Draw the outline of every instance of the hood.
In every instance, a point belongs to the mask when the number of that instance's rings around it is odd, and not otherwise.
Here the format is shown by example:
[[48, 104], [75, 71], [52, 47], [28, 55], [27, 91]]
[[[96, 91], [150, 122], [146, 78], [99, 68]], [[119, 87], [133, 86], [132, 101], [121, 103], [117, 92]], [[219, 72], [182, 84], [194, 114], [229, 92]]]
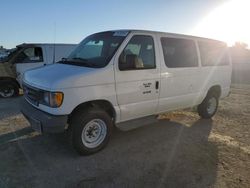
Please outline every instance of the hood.
[[113, 83], [114, 79], [113, 69], [111, 67], [99, 68], [91, 68], [79, 66], [64, 64], [54, 64], [31, 70], [25, 72], [23, 80], [26, 83], [32, 86], [47, 90], [53, 90], [69, 88], [79, 87], [83, 87], [93, 85], [97, 85], [104, 84]]

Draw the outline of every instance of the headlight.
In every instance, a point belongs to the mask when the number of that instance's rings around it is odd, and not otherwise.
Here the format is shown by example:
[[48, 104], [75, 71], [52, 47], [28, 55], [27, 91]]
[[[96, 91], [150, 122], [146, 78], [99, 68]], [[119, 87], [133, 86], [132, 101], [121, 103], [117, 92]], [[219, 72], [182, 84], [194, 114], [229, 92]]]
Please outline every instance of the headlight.
[[50, 103], [51, 107], [60, 107], [63, 101], [63, 93], [61, 92], [52, 92], [54, 93], [50, 93]]
[[47, 106], [54, 107], [52, 108], [60, 107], [63, 101], [63, 98], [64, 96], [62, 92], [48, 92], [44, 91], [40, 103]]

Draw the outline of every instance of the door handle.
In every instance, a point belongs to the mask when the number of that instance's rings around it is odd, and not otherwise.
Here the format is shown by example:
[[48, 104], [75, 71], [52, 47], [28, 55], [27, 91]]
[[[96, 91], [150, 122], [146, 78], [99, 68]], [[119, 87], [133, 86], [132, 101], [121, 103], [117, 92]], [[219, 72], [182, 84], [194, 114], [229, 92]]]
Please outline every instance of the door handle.
[[158, 90], [159, 88], [159, 81], [156, 81], [155, 85], [155, 89]]

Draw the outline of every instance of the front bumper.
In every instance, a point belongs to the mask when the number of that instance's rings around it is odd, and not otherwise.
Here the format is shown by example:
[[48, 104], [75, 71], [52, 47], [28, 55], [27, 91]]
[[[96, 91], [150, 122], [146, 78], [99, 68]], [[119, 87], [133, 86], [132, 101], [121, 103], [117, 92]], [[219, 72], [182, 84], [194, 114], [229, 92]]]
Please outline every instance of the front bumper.
[[64, 131], [66, 126], [67, 126], [67, 122], [68, 116], [66, 115], [59, 115], [61, 116], [53, 115], [49, 114], [38, 109], [34, 107], [30, 104], [23, 98], [22, 97], [21, 104], [21, 111], [25, 117], [29, 122], [32, 128], [33, 129], [41, 133], [59, 133]]

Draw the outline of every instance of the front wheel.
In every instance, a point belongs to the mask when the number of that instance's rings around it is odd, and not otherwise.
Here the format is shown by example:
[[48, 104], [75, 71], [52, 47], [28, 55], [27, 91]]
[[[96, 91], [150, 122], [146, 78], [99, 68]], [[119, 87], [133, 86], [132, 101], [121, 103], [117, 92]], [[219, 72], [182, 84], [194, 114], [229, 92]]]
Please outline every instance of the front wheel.
[[205, 119], [209, 119], [213, 117], [215, 114], [218, 108], [219, 100], [217, 95], [212, 93], [211, 93], [209, 94], [208, 94], [201, 104], [198, 107], [198, 113], [200, 116], [201, 117]]
[[80, 111], [78, 112], [73, 115], [72, 120], [71, 126], [72, 132], [72, 141], [74, 147], [79, 154], [83, 155], [87, 155], [95, 153], [104, 148], [107, 144], [111, 134], [112, 130], [112, 120], [108, 114], [104, 111], [99, 109], [93, 108], [89, 108], [91, 109]]
[[7, 98], [13, 97], [18, 95], [19, 91], [19, 87], [13, 82], [1, 82], [0, 85], [0, 97]]

